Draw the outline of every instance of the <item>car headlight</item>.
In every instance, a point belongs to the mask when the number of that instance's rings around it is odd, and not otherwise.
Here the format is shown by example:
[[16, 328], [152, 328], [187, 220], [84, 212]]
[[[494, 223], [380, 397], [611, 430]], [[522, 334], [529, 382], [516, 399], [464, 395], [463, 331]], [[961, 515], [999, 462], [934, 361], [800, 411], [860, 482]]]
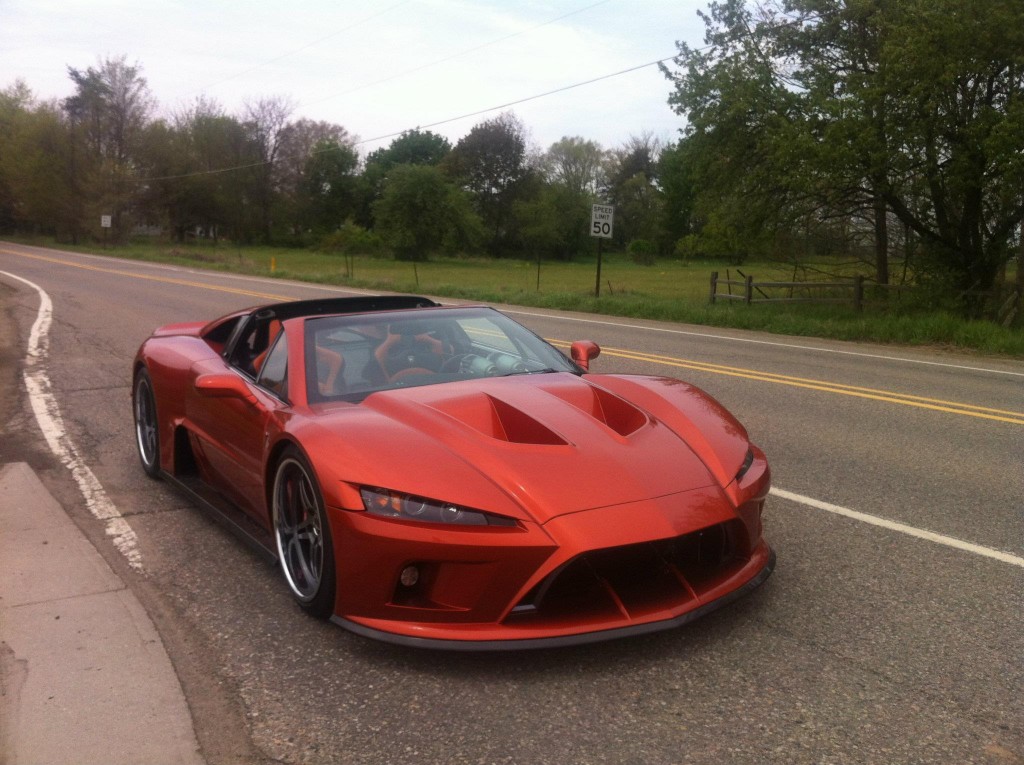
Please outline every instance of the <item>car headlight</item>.
[[748, 449], [744, 461], [736, 475], [734, 480], [738, 481], [742, 479], [744, 475], [748, 472], [754, 461], [754, 454], [752, 449]]
[[469, 509], [450, 503], [446, 503], [380, 488], [363, 488], [360, 492], [363, 503], [368, 512], [385, 517], [434, 523], [462, 525], [514, 527], [518, 525], [514, 519]]

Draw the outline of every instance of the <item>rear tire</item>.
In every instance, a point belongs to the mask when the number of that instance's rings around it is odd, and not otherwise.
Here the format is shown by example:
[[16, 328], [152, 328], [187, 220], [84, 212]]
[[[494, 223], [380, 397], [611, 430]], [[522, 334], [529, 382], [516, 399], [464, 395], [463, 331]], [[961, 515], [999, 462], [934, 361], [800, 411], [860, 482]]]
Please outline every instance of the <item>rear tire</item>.
[[298, 449], [289, 446], [282, 455], [275, 472], [272, 497], [272, 518], [275, 541], [281, 568], [292, 595], [301, 608], [316, 617], [325, 619], [333, 614], [336, 589], [336, 575], [332, 535], [324, 508], [323, 500], [312, 469], [308, 462]]
[[159, 478], [160, 466], [159, 431], [155, 397], [153, 391], [152, 381], [148, 372], [144, 367], [136, 373], [133, 389], [133, 410], [137, 449], [144, 472], [151, 478]]

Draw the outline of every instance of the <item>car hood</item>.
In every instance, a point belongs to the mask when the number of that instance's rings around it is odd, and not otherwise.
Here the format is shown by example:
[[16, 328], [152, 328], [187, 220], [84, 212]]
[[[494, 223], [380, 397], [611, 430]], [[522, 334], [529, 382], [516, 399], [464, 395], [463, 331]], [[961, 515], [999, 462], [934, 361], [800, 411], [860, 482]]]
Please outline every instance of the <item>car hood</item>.
[[526, 515], [542, 524], [560, 515], [670, 495], [720, 483], [679, 433], [646, 409], [642, 409], [604, 387], [569, 373], [488, 379], [378, 392], [359, 404], [323, 407], [315, 419], [321, 432], [334, 434], [344, 440], [346, 457], [330, 471], [343, 481], [379, 486], [487, 510]]

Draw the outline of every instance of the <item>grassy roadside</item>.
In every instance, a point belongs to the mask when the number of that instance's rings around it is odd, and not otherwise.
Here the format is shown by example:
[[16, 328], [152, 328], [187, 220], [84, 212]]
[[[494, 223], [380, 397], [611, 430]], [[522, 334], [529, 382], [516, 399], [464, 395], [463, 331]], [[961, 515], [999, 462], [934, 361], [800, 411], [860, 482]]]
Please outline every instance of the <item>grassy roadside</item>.
[[[437, 259], [417, 264], [365, 257], [355, 257], [348, 275], [344, 258], [302, 249], [197, 245], [170, 245], [147, 242], [106, 249], [93, 247], [61, 248], [106, 254], [117, 257], [321, 283], [398, 292], [418, 292], [447, 297], [638, 318], [765, 331], [773, 333], [910, 345], [935, 346], [1000, 355], [1024, 356], [1024, 332], [981, 321], [967, 321], [948, 313], [893, 305], [868, 308], [861, 313], [843, 305], [708, 303], [709, 277], [713, 269], [738, 279], [735, 266], [719, 262], [659, 261], [655, 266], [638, 266], [621, 254], [606, 255], [602, 263], [601, 297], [594, 297], [595, 262], [542, 262], [539, 275], [536, 262], [481, 259]], [[791, 280], [792, 267], [766, 262], [744, 264], [741, 269], [759, 279]], [[23, 240], [27, 244], [48, 246], [53, 243]]]

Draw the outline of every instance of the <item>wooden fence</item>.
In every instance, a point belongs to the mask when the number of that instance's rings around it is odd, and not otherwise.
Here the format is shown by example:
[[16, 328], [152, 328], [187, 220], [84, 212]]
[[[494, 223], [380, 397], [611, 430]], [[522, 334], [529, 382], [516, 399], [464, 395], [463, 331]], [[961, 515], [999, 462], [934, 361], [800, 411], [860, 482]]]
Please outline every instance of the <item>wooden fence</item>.
[[[773, 281], [757, 281], [737, 269], [742, 279], [732, 279], [727, 269], [725, 279], [721, 279], [717, 271], [711, 272], [709, 297], [712, 304], [719, 300], [739, 300], [747, 304], [763, 302], [792, 302], [841, 304], [850, 305], [857, 311], [862, 311], [865, 305], [882, 304], [887, 301], [877, 299], [878, 293], [895, 294], [898, 300], [903, 291], [914, 290], [913, 285], [866, 283], [864, 275], [841, 281], [809, 281], [795, 282]], [[1003, 284], [988, 291], [968, 290], [958, 294], [961, 300], [972, 298], [987, 301], [990, 307], [986, 315], [988, 319], [1009, 328], [1024, 308], [1024, 293], [1019, 285], [1007, 285]], [[788, 295], [768, 294], [765, 290], [788, 289]], [[875, 300], [865, 298], [866, 290], [869, 295], [874, 294]], [[798, 290], [802, 295], [794, 295]]]
[[[806, 281], [800, 282], [766, 281], [755, 282], [752, 276], [744, 275], [742, 280], [728, 278], [720, 279], [719, 272], [713, 271], [710, 280], [710, 301], [713, 305], [718, 300], [738, 300], [748, 304], [763, 302], [835, 303], [851, 305], [858, 311], [862, 310], [865, 303], [865, 278], [859, 275], [848, 280], [840, 281]], [[898, 290], [909, 289], [904, 285], [883, 285], [871, 284], [870, 289], [880, 288]], [[789, 289], [789, 295], [769, 295], [765, 289]], [[805, 292], [804, 296], [793, 296], [796, 289]], [[812, 291], [825, 294], [812, 295]], [[735, 294], [733, 287], [738, 288]]]

